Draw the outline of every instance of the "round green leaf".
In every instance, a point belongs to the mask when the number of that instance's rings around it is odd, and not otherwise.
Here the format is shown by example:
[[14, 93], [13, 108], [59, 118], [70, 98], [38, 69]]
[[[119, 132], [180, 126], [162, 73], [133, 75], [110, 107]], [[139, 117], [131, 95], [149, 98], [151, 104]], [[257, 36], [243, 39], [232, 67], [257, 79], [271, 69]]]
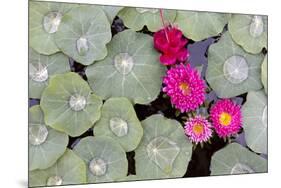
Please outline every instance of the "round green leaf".
[[139, 146], [135, 151], [136, 174], [139, 178], [144, 179], [154, 179], [167, 178], [182, 177], [186, 172], [189, 160], [190, 160], [192, 152], [192, 145], [186, 136], [183, 128], [180, 123], [175, 120], [168, 119], [161, 115], [152, 115], [146, 119], [141, 122], [143, 126], [144, 131], [144, 135]]
[[66, 12], [67, 12], [78, 5], [68, 3], [44, 2], [39, 2], [31, 1], [30, 4], [29, 28], [29, 43], [32, 48], [42, 54], [49, 55], [58, 52], [59, 50], [54, 40], [54, 34], [58, 31], [61, 21], [61, 19]]
[[262, 88], [261, 79], [261, 64], [263, 60], [264, 56], [261, 54], [256, 55], [250, 54], [246, 52], [239, 46], [233, 41], [229, 33], [225, 32], [222, 36], [220, 40], [216, 43], [210, 46], [208, 52], [208, 65], [206, 73], [206, 78], [211, 87], [217, 94], [221, 98], [228, 98], [236, 96], [252, 90], [258, 90]]
[[[123, 21], [126, 27], [127, 27], [134, 30], [134, 31], [138, 31], [142, 29], [144, 26], [148, 26], [147, 27], [150, 31], [155, 32], [162, 28], [163, 27], [160, 15], [160, 9], [142, 8], [136, 8], [126, 7], [120, 11], [118, 15]], [[174, 10], [163, 10], [163, 16], [165, 21], [171, 23], [175, 20], [176, 16], [176, 11]]]
[[262, 64], [261, 69], [261, 80], [264, 87], [264, 90], [267, 95], [268, 91], [268, 66], [267, 55], [266, 55]]
[[230, 15], [228, 14], [219, 13], [191, 11], [178, 11], [175, 23], [183, 32], [183, 33], [186, 37], [191, 39], [195, 41], [200, 41], [207, 38], [218, 35], [218, 34], [222, 32], [230, 17]]
[[66, 149], [68, 142], [68, 136], [65, 134], [57, 131], [45, 125], [44, 120], [44, 116], [41, 109], [39, 105], [35, 105], [29, 109], [29, 170], [41, 169], [45, 169], [51, 166], [56, 162], [58, 158], [62, 156]]
[[143, 180], [136, 175], [130, 175], [128, 176], [127, 176], [118, 180], [118, 181], [123, 182], [127, 182], [132, 181]]
[[143, 130], [140, 122], [137, 117], [133, 106], [128, 99], [124, 98], [109, 98], [104, 104], [102, 108], [101, 119], [95, 124], [94, 129], [94, 135], [105, 135], [111, 137], [116, 141], [123, 147], [125, 151], [131, 151], [135, 149], [138, 145], [143, 135]]
[[50, 80], [49, 84], [44, 91], [42, 95], [40, 104], [44, 113], [45, 117], [45, 121], [47, 125], [49, 125], [55, 129], [66, 133], [73, 137], [80, 135], [93, 126], [93, 125], [100, 117], [100, 111], [102, 104], [102, 100], [97, 96], [93, 93], [87, 82], [82, 79], [78, 74], [71, 72], [70, 73], [60, 74], [53, 76]]
[[243, 106], [242, 109], [243, 121], [243, 125], [245, 133], [245, 137], [247, 145], [254, 151], [258, 153], [267, 153], [267, 117], [268, 107], [267, 102], [267, 98], [263, 90], [259, 90], [261, 91], [254, 92], [250, 92], [248, 93], [246, 102]]
[[87, 65], [92, 64], [94, 61], [103, 59], [107, 53], [106, 45], [111, 39], [111, 31], [110, 24], [102, 8], [95, 6], [87, 5], [81, 6], [73, 9], [64, 15], [61, 21], [60, 27], [58, 31], [55, 36], [55, 40], [59, 48], [66, 54], [71, 57], [78, 62], [82, 64]]
[[224, 148], [218, 151], [212, 156], [211, 165], [211, 175], [220, 175], [239, 174], [258, 173], [267, 172], [267, 160], [252, 152], [245, 148], [239, 144], [235, 143], [231, 143]]
[[32, 98], [36, 98], [40, 99], [42, 93], [44, 89], [48, 84], [48, 78], [53, 75], [56, 74], [60, 73], [69, 72], [70, 70], [69, 62], [68, 57], [64, 55], [61, 53], [57, 53], [53, 55], [47, 56], [39, 54], [36, 52], [31, 48], [29, 48], [29, 97]]
[[103, 6], [101, 6], [104, 11], [105, 12], [110, 23], [112, 23], [114, 19], [120, 10], [124, 8], [121, 6], [115, 6], [109, 5], [111, 6], [105, 5]]
[[29, 175], [29, 186], [50, 186], [61, 185], [78, 184], [82, 184], [87, 182], [86, 171], [86, 166], [83, 160], [78, 157], [72, 150], [67, 149], [66, 151], [60, 159], [51, 167], [47, 169], [43, 170], [39, 170], [31, 171]]
[[86, 72], [89, 84], [96, 93], [104, 99], [112, 97], [126, 97], [134, 103], [146, 104], [156, 99], [160, 91], [162, 83], [162, 78], [165, 73], [165, 67], [159, 63], [158, 55], [153, 46], [152, 37], [141, 33], [137, 33], [131, 30], [126, 30], [114, 36], [112, 40], [108, 45], [108, 54], [106, 58], [92, 65], [87, 67]]
[[128, 163], [126, 158], [126, 154], [122, 147], [111, 138], [106, 136], [97, 136], [93, 137], [89, 136], [80, 140], [80, 141], [74, 148], [74, 152], [82, 158], [85, 162], [87, 166], [87, 171], [88, 183], [106, 182], [110, 182], [115, 181], [121, 178], [123, 178], [127, 175], [128, 167]]
[[243, 47], [247, 52], [256, 54], [261, 52], [262, 48], [266, 47], [267, 49], [267, 37], [268, 33], [267, 22], [267, 16], [251, 15], [247, 15], [233, 14], [229, 22], [228, 27], [230, 33], [234, 41]]

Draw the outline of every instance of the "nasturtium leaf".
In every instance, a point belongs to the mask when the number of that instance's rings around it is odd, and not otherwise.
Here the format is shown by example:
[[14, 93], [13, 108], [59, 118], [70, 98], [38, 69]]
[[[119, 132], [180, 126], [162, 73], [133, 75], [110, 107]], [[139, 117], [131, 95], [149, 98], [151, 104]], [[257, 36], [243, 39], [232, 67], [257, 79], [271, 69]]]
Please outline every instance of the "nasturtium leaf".
[[29, 170], [41, 169], [45, 169], [51, 166], [62, 156], [66, 149], [68, 142], [68, 136], [65, 134], [57, 131], [45, 125], [44, 120], [44, 116], [39, 104], [29, 108], [29, 128], [28, 126], [29, 132]]
[[[146, 25], [149, 31], [155, 32], [162, 28], [163, 27], [160, 14], [160, 9], [150, 8], [139, 8], [125, 7], [120, 11], [118, 15], [123, 21], [126, 27], [127, 27], [134, 30], [134, 31], [138, 31], [142, 29]], [[175, 20], [176, 16], [176, 11], [174, 10], [163, 10], [163, 17], [166, 22], [171, 23]]]
[[130, 175], [123, 178], [119, 179], [118, 180], [118, 181], [123, 182], [133, 181], [142, 180], [142, 178], [140, 178], [136, 175]]
[[267, 28], [267, 16], [254, 15], [250, 15], [232, 14], [231, 18], [228, 25], [229, 32], [235, 42], [243, 47], [247, 52], [256, 54], [261, 52], [264, 47], [267, 48], [267, 37], [268, 33]]
[[232, 40], [229, 32], [225, 32], [217, 43], [213, 44], [209, 47], [208, 54], [208, 65], [206, 73], [206, 78], [211, 87], [217, 94], [221, 98], [228, 98], [236, 96], [247, 92], [253, 90], [258, 90], [262, 88], [261, 77], [261, 64], [264, 58], [262, 54], [253, 55], [246, 52]]
[[182, 177], [186, 172], [189, 160], [190, 160], [192, 152], [192, 145], [186, 136], [183, 128], [180, 123], [175, 120], [168, 119], [161, 115], [152, 115], [146, 119], [141, 122], [143, 126], [144, 131], [144, 135], [139, 146], [135, 151], [136, 175], [142, 179], [152, 179], [167, 178]]
[[118, 179], [126, 177], [128, 168], [128, 163], [125, 152], [121, 146], [117, 142], [111, 138], [106, 136], [97, 136], [93, 137], [89, 136], [80, 140], [80, 141], [74, 148], [74, 152], [82, 158], [85, 162], [87, 166], [87, 171], [88, 183], [107, 182], [117, 181]]
[[81, 5], [81, 6], [74, 8], [63, 16], [59, 29], [55, 36], [55, 40], [59, 48], [66, 54], [71, 57], [78, 62], [84, 65], [88, 65], [93, 63], [94, 61], [103, 59], [107, 53], [106, 45], [111, 39], [111, 29], [110, 24], [104, 11], [100, 7], [92, 5]]
[[104, 11], [105, 12], [110, 23], [112, 23], [114, 19], [120, 10], [124, 8], [121, 6], [110, 6], [104, 5], [102, 6], [101, 6]]
[[78, 157], [72, 150], [67, 149], [65, 153], [62, 156], [54, 165], [47, 169], [31, 171], [29, 175], [29, 186], [33, 187], [36, 186], [56, 186], [60, 185], [79, 184], [87, 183], [86, 168], [86, 166], [83, 160]]
[[266, 55], [261, 66], [261, 80], [264, 87], [264, 90], [267, 95], [268, 91], [268, 64], [267, 55]]
[[55, 42], [54, 37], [55, 33], [59, 30], [59, 28], [63, 15], [70, 10], [78, 5], [68, 3], [46, 2], [42, 2], [30, 1], [30, 6], [29, 29], [29, 43], [32, 48], [38, 52], [42, 54], [49, 55], [60, 51]]
[[112, 97], [126, 97], [132, 101], [133, 103], [146, 104], [154, 100], [160, 92], [163, 77], [165, 73], [165, 67], [159, 63], [159, 55], [155, 50], [153, 46], [153, 41], [151, 36], [144, 34], [135, 32], [131, 30], [126, 30], [115, 35], [112, 40], [108, 45], [108, 54], [106, 58], [93, 64], [93, 65], [87, 67], [86, 74], [89, 83], [92, 88], [97, 94], [105, 99]]
[[229, 14], [217, 13], [208, 12], [188, 11], [177, 11], [177, 16], [174, 24], [178, 26], [186, 37], [191, 39], [195, 41], [200, 41], [207, 38], [218, 35], [218, 34], [222, 32], [230, 17], [230, 15]]
[[42, 93], [44, 89], [48, 84], [48, 81], [49, 77], [55, 74], [69, 72], [70, 70], [69, 62], [68, 57], [61, 53], [57, 53], [49, 56], [39, 54], [34, 50], [31, 48], [29, 48], [29, 98], [35, 98], [40, 99]]
[[95, 124], [94, 129], [94, 135], [103, 135], [111, 137], [123, 147], [125, 151], [131, 151], [135, 149], [138, 145], [143, 135], [143, 129], [140, 122], [137, 117], [136, 113], [130, 101], [126, 98], [110, 98], [103, 104], [101, 115], [101, 119]]
[[44, 91], [42, 95], [41, 100], [40, 106], [41, 106], [45, 116], [45, 120], [46, 124], [57, 130], [64, 132], [73, 137], [80, 135], [93, 126], [93, 125], [100, 117], [101, 112], [100, 111], [102, 104], [102, 100], [97, 96], [93, 93], [87, 82], [82, 79], [78, 74], [71, 72], [70, 73], [60, 74], [53, 76], [50, 80], [49, 84]]
[[263, 173], [267, 172], [267, 160], [256, 154], [250, 151], [246, 148], [236, 143], [231, 143], [224, 148], [218, 151], [212, 156], [211, 165], [211, 175], [221, 175], [238, 174], [259, 173]]
[[267, 98], [263, 90], [259, 90], [261, 91], [251, 92], [248, 93], [246, 102], [243, 106], [242, 108], [243, 122], [243, 126], [245, 133], [245, 137], [247, 145], [254, 151], [258, 153], [262, 153], [267, 154], [267, 123], [268, 125], [267, 118], [268, 114], [267, 113], [268, 111]]

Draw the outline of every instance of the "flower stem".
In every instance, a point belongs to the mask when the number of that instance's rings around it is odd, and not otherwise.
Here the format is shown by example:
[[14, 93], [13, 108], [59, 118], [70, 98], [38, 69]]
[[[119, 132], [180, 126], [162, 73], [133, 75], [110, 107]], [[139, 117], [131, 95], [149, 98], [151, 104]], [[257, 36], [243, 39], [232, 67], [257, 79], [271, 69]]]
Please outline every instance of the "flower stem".
[[163, 25], [166, 38], [169, 44], [169, 38], [167, 32], [167, 30], [165, 29], [167, 29], [165, 25], [163, 13], [163, 11], [164, 10], [160, 9], [160, 14], [161, 20]]

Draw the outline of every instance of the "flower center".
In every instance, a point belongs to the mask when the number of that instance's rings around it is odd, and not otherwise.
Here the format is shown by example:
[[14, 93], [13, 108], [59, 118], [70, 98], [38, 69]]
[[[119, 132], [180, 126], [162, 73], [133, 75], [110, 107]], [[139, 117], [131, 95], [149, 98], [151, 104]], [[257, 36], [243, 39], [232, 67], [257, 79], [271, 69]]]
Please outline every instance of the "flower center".
[[193, 127], [193, 132], [197, 135], [199, 135], [203, 133], [204, 128], [202, 124], [195, 124]]
[[224, 126], [229, 126], [229, 125], [231, 122], [232, 118], [230, 114], [226, 112], [224, 112], [220, 114], [219, 119], [220, 124]]
[[93, 158], [95, 159], [92, 159], [89, 165], [89, 168], [91, 172], [94, 176], [101, 176], [105, 174], [107, 169], [107, 165], [105, 161], [103, 159], [97, 158]]
[[114, 117], [110, 119], [110, 128], [111, 130], [116, 136], [121, 137], [122, 137], [128, 134], [128, 126], [127, 122], [122, 119], [118, 117]]
[[81, 38], [77, 39], [76, 43], [76, 47], [79, 55], [82, 56], [86, 55], [89, 49], [89, 46], [87, 38], [83, 37], [79, 37]]
[[129, 74], [132, 70], [134, 65], [133, 58], [127, 53], [119, 53], [121, 54], [117, 54], [114, 58], [114, 65], [118, 72], [124, 75], [125, 75]]
[[188, 84], [185, 82], [181, 82], [179, 85], [180, 91], [181, 89], [182, 94], [186, 96], [187, 95], [190, 93], [190, 89]]
[[60, 176], [52, 176], [48, 178], [47, 183], [48, 186], [59, 185], [61, 185], [63, 180], [62, 179]]
[[30, 70], [31, 70], [31, 74], [30, 75], [32, 80], [36, 82], [43, 82], [47, 80], [48, 78], [48, 71], [47, 66], [45, 66], [39, 63], [38, 66], [38, 67], [33, 66], [35, 65], [31, 65]]
[[142, 8], [136, 8], [137, 12], [141, 13], [141, 14], [146, 12], [155, 13], [156, 13], [160, 10], [156, 9], [152, 9]]
[[238, 162], [238, 164], [237, 162], [231, 170], [231, 174], [241, 174], [250, 173], [254, 173], [254, 170], [250, 167], [248, 165], [244, 164]]
[[74, 95], [73, 95], [70, 97], [69, 104], [72, 110], [76, 111], [80, 111], [84, 109], [86, 105], [86, 98], [83, 96], [76, 94]]
[[34, 125], [29, 127], [29, 140], [31, 144], [36, 146], [40, 145], [46, 141], [48, 134], [48, 130], [45, 125]]
[[57, 32], [59, 26], [61, 22], [62, 14], [59, 12], [49, 12], [45, 17], [44, 15], [43, 22], [43, 26], [44, 30], [48, 33], [53, 33]]
[[252, 20], [251, 21], [249, 31], [251, 36], [255, 38], [261, 36], [264, 30], [264, 24], [262, 18], [262, 16], [253, 16]]

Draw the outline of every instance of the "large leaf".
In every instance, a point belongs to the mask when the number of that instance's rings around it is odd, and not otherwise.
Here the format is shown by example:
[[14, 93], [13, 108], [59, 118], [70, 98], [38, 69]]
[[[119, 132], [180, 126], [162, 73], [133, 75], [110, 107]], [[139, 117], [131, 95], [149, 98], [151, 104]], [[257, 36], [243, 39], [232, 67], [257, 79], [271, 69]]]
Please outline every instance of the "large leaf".
[[243, 106], [242, 109], [243, 121], [243, 125], [245, 133], [245, 137], [247, 145], [254, 151], [258, 153], [262, 153], [267, 154], [267, 114], [268, 109], [267, 102], [267, 98], [263, 90], [259, 90], [261, 91], [254, 92], [250, 92], [248, 93], [246, 102]]
[[107, 17], [110, 22], [111, 23], [112, 23], [114, 19], [120, 10], [124, 8], [121, 6], [115, 6], [109, 5], [111, 6], [106, 5], [102, 5], [104, 6], [101, 6], [105, 13], [106, 13]]
[[59, 50], [54, 40], [54, 35], [58, 30], [63, 15], [74, 7], [79, 6], [77, 5], [68, 3], [44, 2], [40, 2], [30, 1], [29, 28], [29, 43], [31, 47], [40, 53], [48, 55], [58, 52]]
[[244, 147], [239, 144], [235, 143], [231, 143], [224, 148], [218, 151], [212, 156], [211, 165], [211, 175], [220, 175], [239, 174], [258, 173], [267, 172], [267, 160], [256, 154], [250, 151]]
[[190, 160], [192, 152], [192, 145], [184, 133], [184, 130], [180, 123], [175, 120], [171, 120], [166, 118], [161, 115], [152, 115], [146, 119], [141, 122], [143, 126], [144, 130], [144, 135], [139, 146], [135, 151], [136, 176], [141, 179], [152, 179], [167, 178], [182, 177], [186, 172], [189, 160]]
[[43, 170], [39, 170], [31, 171], [29, 175], [29, 186], [48, 186], [63, 185], [78, 184], [82, 184], [87, 182], [86, 171], [86, 166], [83, 160], [78, 157], [72, 150], [67, 149], [66, 151], [60, 159], [51, 167], [47, 169]]
[[138, 145], [143, 135], [143, 130], [140, 122], [137, 117], [133, 106], [128, 99], [124, 98], [109, 98], [104, 104], [102, 108], [101, 119], [95, 124], [94, 129], [94, 135], [105, 135], [111, 137], [123, 147], [125, 151], [131, 151], [135, 149]]
[[121, 32], [114, 36], [114, 37], [107, 47], [108, 47], [108, 54], [106, 58], [92, 65], [87, 67], [86, 72], [89, 84], [96, 93], [104, 99], [112, 97], [126, 97], [134, 103], [146, 104], [156, 99], [160, 91], [162, 83], [162, 78], [165, 73], [165, 67], [160, 64], [158, 58], [158, 53], [154, 50], [152, 37], [141, 33], [137, 33], [131, 30], [126, 30]]
[[264, 90], [267, 95], [268, 91], [268, 65], [267, 54], [264, 58], [264, 60], [261, 66], [261, 80], [264, 87]]
[[225, 32], [217, 43], [213, 44], [209, 47], [208, 54], [208, 65], [206, 74], [206, 78], [212, 89], [216, 92], [219, 97], [224, 98], [228, 98], [236, 96], [247, 92], [253, 90], [258, 90], [262, 88], [261, 79], [261, 64], [263, 60], [264, 56], [261, 54], [254, 55], [246, 52], [232, 40], [229, 32]]
[[41, 169], [45, 169], [53, 165], [61, 155], [65, 152], [68, 142], [68, 136], [65, 134], [57, 131], [45, 125], [44, 120], [44, 116], [41, 110], [39, 105], [35, 105], [29, 109], [29, 170]]
[[[120, 11], [118, 15], [123, 21], [126, 27], [127, 27], [134, 30], [134, 31], [138, 31], [142, 29], [144, 26], [148, 26], [147, 27], [150, 31], [155, 32], [163, 27], [160, 15], [160, 9], [142, 8], [136, 8], [126, 7]], [[170, 23], [174, 23], [173, 22], [176, 17], [176, 11], [174, 10], [163, 10], [163, 16], [164, 20]]]
[[64, 15], [61, 21], [60, 27], [58, 31], [55, 36], [55, 40], [59, 48], [66, 54], [71, 57], [78, 62], [82, 64], [87, 65], [92, 64], [94, 61], [103, 59], [107, 53], [106, 45], [111, 39], [111, 31], [110, 24], [104, 11], [99, 7], [92, 5], [82, 5], [78, 7], [73, 9]]
[[175, 23], [183, 32], [186, 37], [191, 39], [195, 41], [200, 41], [204, 39], [208, 38], [212, 36], [215, 36], [222, 32], [230, 17], [230, 15], [228, 14], [219, 13], [191, 11], [178, 11]]
[[117, 181], [119, 179], [126, 177], [128, 169], [128, 163], [126, 158], [126, 154], [122, 147], [111, 138], [106, 136], [97, 136], [93, 137], [89, 136], [90, 137], [83, 138], [74, 148], [74, 152], [78, 155], [84, 160], [87, 165], [87, 171], [88, 183], [107, 182]]
[[48, 81], [49, 77], [55, 74], [67, 72], [71, 71], [70, 70], [70, 65], [69, 67], [68, 57], [64, 55], [61, 53], [57, 53], [53, 55], [47, 56], [38, 54], [38, 53], [31, 48], [29, 48], [29, 98], [36, 98], [40, 99], [42, 93], [44, 89], [48, 84]]
[[93, 93], [87, 82], [82, 79], [78, 74], [71, 72], [70, 73], [60, 74], [53, 76], [50, 80], [49, 84], [44, 91], [42, 95], [40, 104], [45, 115], [45, 121], [47, 125], [49, 125], [55, 129], [66, 133], [73, 137], [80, 135], [93, 126], [93, 125], [100, 117], [100, 111], [102, 104], [102, 100], [97, 96]]
[[268, 33], [267, 24], [267, 16], [250, 15], [232, 14], [228, 27], [230, 33], [233, 38], [233, 40], [244, 48], [247, 52], [256, 54], [260, 52], [261, 52], [262, 48], [266, 47], [267, 49], [267, 37]]

